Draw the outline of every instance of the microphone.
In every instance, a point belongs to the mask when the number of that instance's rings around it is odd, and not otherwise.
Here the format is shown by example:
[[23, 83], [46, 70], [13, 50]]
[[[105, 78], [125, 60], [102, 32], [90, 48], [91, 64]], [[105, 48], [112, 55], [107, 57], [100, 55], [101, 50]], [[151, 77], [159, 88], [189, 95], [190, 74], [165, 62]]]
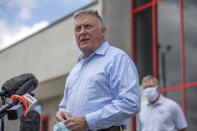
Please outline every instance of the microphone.
[[20, 87], [29, 80], [32, 79], [36, 79], [34, 75], [30, 73], [25, 73], [27, 74], [22, 74], [13, 78], [10, 79], [5, 82], [2, 86], [2, 90], [0, 92], [0, 96], [4, 96], [8, 98], [15, 94], [17, 90], [19, 90]]
[[[7, 104], [1, 108], [0, 109], [0, 118], [6, 113], [8, 112], [6, 111], [12, 107], [17, 109], [14, 110], [18, 110], [18, 108], [21, 113], [21, 110], [24, 110], [24, 108], [27, 108], [27, 102], [21, 98], [20, 96], [24, 95], [26, 93], [31, 93], [31, 91], [32, 91], [36, 88], [38, 84], [38, 80], [36, 79], [31, 79], [29, 80], [17, 91], [16, 90], [16, 95], [11, 96], [11, 100], [13, 97], [13, 101], [11, 103]], [[19, 100], [24, 104], [23, 107], [22, 109], [21, 106], [15, 106], [16, 105], [18, 104]], [[26, 113], [27, 112], [23, 113], [26, 114]], [[26, 102], [26, 104], [24, 103]], [[15, 107], [13, 107], [14, 105]]]
[[26, 105], [24, 105], [18, 104], [9, 109], [8, 108], [7, 114], [8, 120], [14, 120], [20, 118], [25, 111], [25, 113], [32, 109], [32, 107], [34, 107], [37, 101], [36, 99], [27, 93], [23, 95], [22, 98], [25, 98], [21, 100], [23, 101], [25, 100], [27, 104], [27, 108], [25, 110], [24, 106], [26, 106]]
[[36, 88], [38, 84], [38, 80], [36, 79], [32, 79], [28, 80], [17, 92], [16, 90], [16, 95], [20, 95], [21, 96], [25, 94], [26, 93], [30, 93]]
[[[8, 120], [14, 120], [19, 118], [22, 114], [26, 115], [27, 110], [25, 106], [26, 106], [30, 107], [30, 104], [36, 103], [37, 101], [36, 99], [34, 103], [34, 98], [29, 95], [25, 97], [18, 97], [23, 95], [26, 96], [23, 94], [27, 93], [31, 93], [31, 91], [32, 91], [37, 87], [38, 83], [39, 82], [35, 79], [31, 79], [27, 81], [16, 93], [16, 95], [11, 96], [11, 99], [13, 99], [12, 103], [13, 105], [14, 106], [7, 111]], [[19, 100], [23, 103], [23, 107], [21, 104], [19, 105], [16, 104], [20, 101]], [[26, 100], [33, 100], [33, 102], [31, 103], [28, 101]], [[26, 99], [23, 99], [24, 98]]]
[[19, 131], [40, 131], [41, 116], [40, 115], [37, 111], [33, 110], [32, 110], [28, 112], [26, 116], [26, 117], [21, 116], [20, 118]]

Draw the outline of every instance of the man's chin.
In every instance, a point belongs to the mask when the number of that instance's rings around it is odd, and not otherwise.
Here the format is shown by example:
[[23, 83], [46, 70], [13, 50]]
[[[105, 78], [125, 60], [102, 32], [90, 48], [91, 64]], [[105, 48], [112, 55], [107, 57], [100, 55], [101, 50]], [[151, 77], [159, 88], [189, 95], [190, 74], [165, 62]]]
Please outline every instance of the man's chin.
[[80, 46], [81, 51], [82, 50], [87, 50], [91, 48], [89, 47], [91, 47], [89, 43], [81, 43]]
[[82, 54], [92, 54], [90, 53], [94, 52], [92, 48], [88, 47], [84, 47], [82, 48], [79, 49], [84, 53]]
[[82, 47], [79, 49], [83, 52], [89, 52], [90, 48], [88, 47]]

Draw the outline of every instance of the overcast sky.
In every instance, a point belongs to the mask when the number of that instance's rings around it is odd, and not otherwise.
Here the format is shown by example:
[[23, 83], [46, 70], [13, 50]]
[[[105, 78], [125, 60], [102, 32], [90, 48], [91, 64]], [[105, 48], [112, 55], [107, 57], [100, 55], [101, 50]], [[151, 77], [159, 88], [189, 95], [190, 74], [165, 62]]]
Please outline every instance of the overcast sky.
[[16, 42], [36, 32], [63, 17], [84, 6], [91, 3], [92, 0], [0, 0], [0, 50], [10, 45], [11, 44]]

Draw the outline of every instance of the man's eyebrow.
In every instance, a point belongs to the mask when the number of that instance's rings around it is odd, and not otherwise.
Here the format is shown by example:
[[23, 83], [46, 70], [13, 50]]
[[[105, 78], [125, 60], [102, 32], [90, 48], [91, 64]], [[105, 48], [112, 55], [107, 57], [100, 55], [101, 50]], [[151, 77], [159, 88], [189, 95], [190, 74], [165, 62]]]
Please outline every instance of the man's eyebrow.
[[73, 28], [77, 29], [75, 28], [80, 28], [82, 26], [80, 25], [75, 25], [76, 26]]
[[86, 25], [94, 25], [90, 23], [86, 23], [88, 24], [83, 24]]

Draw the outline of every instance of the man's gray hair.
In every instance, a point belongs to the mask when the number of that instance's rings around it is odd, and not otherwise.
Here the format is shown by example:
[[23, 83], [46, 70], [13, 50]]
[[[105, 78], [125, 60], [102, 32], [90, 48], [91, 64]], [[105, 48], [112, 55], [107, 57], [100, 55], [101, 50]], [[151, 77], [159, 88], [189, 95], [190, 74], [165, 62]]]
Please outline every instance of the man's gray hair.
[[157, 78], [151, 75], [149, 75], [145, 76], [142, 80], [142, 83], [148, 80], [153, 80], [156, 84], [157, 85], [159, 86], [159, 82]]
[[97, 10], [90, 9], [88, 10], [81, 10], [75, 13], [74, 16], [75, 21], [78, 17], [83, 16], [91, 15], [97, 18], [100, 26], [103, 26], [103, 21]]

